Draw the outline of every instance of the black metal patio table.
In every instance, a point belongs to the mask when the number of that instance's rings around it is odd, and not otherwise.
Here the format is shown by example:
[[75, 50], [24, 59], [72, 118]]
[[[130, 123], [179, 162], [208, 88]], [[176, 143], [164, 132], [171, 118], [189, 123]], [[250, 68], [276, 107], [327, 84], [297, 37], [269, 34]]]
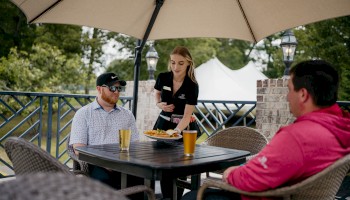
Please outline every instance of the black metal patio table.
[[126, 178], [128, 174], [144, 178], [144, 184], [154, 189], [156, 180], [162, 180], [163, 175], [173, 180], [173, 197], [176, 197], [177, 191], [176, 181], [178, 177], [192, 176], [191, 181], [191, 189], [198, 189], [200, 185], [200, 174], [206, 172], [224, 169], [230, 166], [242, 164], [246, 161], [246, 156], [250, 155], [249, 151], [236, 150], [218, 147], [203, 145], [196, 145], [195, 154], [193, 157], [184, 156], [182, 144], [172, 144], [155, 141], [148, 141], [144, 142], [135, 142], [130, 144], [130, 149], [128, 153], [120, 152], [118, 144], [94, 145], [90, 145], [76, 148], [79, 152], [79, 159], [94, 165], [111, 169], [122, 173], [121, 182], [122, 188], [126, 187]]

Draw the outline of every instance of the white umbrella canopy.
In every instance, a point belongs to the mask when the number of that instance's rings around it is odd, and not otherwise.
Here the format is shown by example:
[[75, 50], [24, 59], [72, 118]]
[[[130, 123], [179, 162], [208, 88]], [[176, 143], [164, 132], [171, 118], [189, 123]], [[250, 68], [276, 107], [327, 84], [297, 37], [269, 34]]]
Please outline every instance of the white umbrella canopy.
[[[232, 38], [254, 42], [257, 42], [270, 35], [283, 30], [301, 25], [336, 17], [350, 15], [350, 0], [159, 0], [163, 3], [148, 38], [153, 40], [160, 39], [203, 37]], [[29, 23], [46, 23], [69, 24], [94, 27], [121, 33], [140, 39], [145, 39], [144, 36], [153, 12], [155, 8], [156, 0], [11, 0], [24, 12]]]
[[350, 15], [350, 0], [10, 0], [19, 7], [26, 16], [28, 23], [45, 23], [68, 24], [93, 27], [121, 33], [140, 39], [135, 55], [134, 85], [133, 98], [133, 113], [136, 119], [138, 95], [138, 83], [141, 58], [141, 53], [147, 39], [157, 40], [162, 39], [203, 37], [230, 38], [256, 42], [274, 33], [301, 25], [336, 17]]

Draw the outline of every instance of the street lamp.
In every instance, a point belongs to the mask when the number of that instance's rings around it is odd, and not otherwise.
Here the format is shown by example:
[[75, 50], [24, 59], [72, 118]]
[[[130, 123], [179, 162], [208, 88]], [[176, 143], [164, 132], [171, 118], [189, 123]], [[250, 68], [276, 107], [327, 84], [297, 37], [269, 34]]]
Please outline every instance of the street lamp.
[[282, 49], [283, 53], [283, 60], [285, 64], [286, 68], [285, 67], [283, 78], [289, 77], [289, 70], [290, 66], [294, 59], [294, 56], [297, 45], [297, 41], [296, 38], [293, 33], [289, 28], [282, 36], [280, 45]]
[[154, 72], [156, 71], [156, 67], [159, 57], [157, 52], [153, 46], [153, 44], [151, 44], [149, 49], [147, 53], [146, 54], [146, 58], [148, 69], [147, 67], [149, 74], [149, 80], [154, 80]]

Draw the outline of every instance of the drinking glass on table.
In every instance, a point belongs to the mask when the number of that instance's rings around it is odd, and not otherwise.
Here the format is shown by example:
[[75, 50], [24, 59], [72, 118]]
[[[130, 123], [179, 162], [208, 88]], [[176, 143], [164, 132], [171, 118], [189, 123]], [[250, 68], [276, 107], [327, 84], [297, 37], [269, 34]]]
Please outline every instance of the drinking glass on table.
[[183, 136], [184, 152], [185, 156], [192, 156], [194, 155], [195, 147], [197, 136], [197, 130], [183, 130]]
[[120, 130], [119, 131], [119, 147], [121, 152], [127, 152], [129, 151], [131, 136], [131, 130], [129, 129], [122, 129]]

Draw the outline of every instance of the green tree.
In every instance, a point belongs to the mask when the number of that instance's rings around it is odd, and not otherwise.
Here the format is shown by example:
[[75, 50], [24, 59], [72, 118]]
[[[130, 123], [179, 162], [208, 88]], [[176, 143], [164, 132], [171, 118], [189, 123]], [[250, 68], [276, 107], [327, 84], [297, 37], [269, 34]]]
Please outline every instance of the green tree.
[[[121, 79], [128, 80], [132, 80], [135, 78], [133, 77], [134, 71], [134, 60], [132, 59], [116, 59], [110, 63], [106, 69], [106, 72], [113, 72], [117, 74]], [[143, 65], [142, 68], [144, 68]]]
[[277, 46], [273, 43], [277, 40], [282, 37], [283, 31], [282, 33], [278, 33], [270, 36], [262, 40], [262, 44], [255, 47], [255, 50], [266, 54], [267, 58], [263, 59], [265, 58], [259, 57], [254, 59], [254, 60], [266, 65], [266, 70], [262, 72], [268, 77], [271, 78], [280, 78], [282, 77], [284, 72], [285, 66], [282, 59], [282, 52], [280, 46]]
[[35, 38], [36, 38], [35, 31], [36, 25], [28, 25], [26, 21], [26, 17], [24, 15], [14, 4], [7, 0], [0, 0], [0, 45], [0, 57], [6, 57], [10, 53], [10, 49], [16, 46], [18, 50], [25, 51], [30, 50]]
[[295, 30], [296, 35], [298, 40], [297, 55], [296, 54], [297, 62], [300, 60], [313, 59], [321, 59], [325, 60], [329, 62], [339, 71], [340, 77], [340, 83], [339, 100], [349, 100], [350, 98], [350, 26], [350, 17], [348, 16], [324, 21], [305, 26], [305, 27]]
[[79, 26], [69, 25], [47, 24], [38, 25], [35, 31], [37, 36], [34, 41], [35, 44], [46, 43], [51, 46], [55, 46], [68, 57], [74, 57], [78, 55], [82, 56], [83, 52], [83, 45], [81, 40], [82, 36], [82, 27]]
[[[190, 51], [193, 57], [196, 67], [217, 55], [216, 49], [220, 46], [220, 42], [214, 38], [209, 39], [182, 39], [160, 40], [155, 41], [155, 47], [157, 51], [159, 56], [159, 60], [157, 66], [157, 70], [155, 73], [155, 77], [161, 72], [167, 71], [169, 56], [172, 50], [177, 46], [186, 46]], [[125, 76], [127, 80], [133, 80], [134, 62], [129, 59], [125, 61], [119, 61], [113, 62], [107, 67], [106, 71], [114, 71], [120, 74], [127, 74], [125, 72], [132, 72], [132, 74]], [[118, 35], [115, 39], [119, 42], [123, 42], [122, 44], [123, 48], [118, 49], [119, 52], [126, 51], [133, 55], [135, 47], [136, 40], [130, 37]], [[147, 52], [149, 47], [146, 45], [143, 50], [142, 55], [142, 61], [140, 71], [140, 80], [147, 80], [148, 78], [147, 64], [146, 63], [145, 56]]]
[[79, 70], [78, 70], [82, 63], [80, 57], [76, 56], [68, 59], [57, 47], [53, 47], [43, 42], [42, 44], [34, 45], [30, 54], [24, 51], [17, 51], [14, 47], [11, 51], [7, 58], [3, 57], [0, 61], [0, 77], [6, 77], [6, 79], [1, 79], [0, 90], [26, 91], [35, 92], [64, 92], [66, 88], [75, 93], [78, 88], [76, 83], [80, 83], [82, 81]]
[[107, 43], [108, 39], [108, 32], [100, 29], [92, 28], [90, 30], [86, 31], [83, 35], [82, 39], [83, 43], [83, 57], [85, 61], [85, 64], [83, 65], [84, 77], [85, 78], [84, 82], [84, 86], [85, 94], [89, 94], [89, 89], [95, 79], [95, 72], [98, 68], [102, 67], [103, 60], [102, 59], [103, 52], [102, 47]]
[[239, 69], [246, 65], [251, 60], [250, 55], [250, 54], [254, 48], [255, 45], [249, 42], [239, 40], [231, 39], [217, 39], [220, 43], [221, 44], [218, 49], [217, 52], [217, 56], [220, 61], [228, 67], [232, 69]]

